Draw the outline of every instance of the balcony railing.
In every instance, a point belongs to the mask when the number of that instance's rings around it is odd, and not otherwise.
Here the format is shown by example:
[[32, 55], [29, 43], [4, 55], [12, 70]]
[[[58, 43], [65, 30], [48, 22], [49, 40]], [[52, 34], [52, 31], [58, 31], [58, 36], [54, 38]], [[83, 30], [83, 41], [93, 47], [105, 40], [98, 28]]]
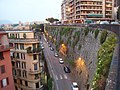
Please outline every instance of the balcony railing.
[[0, 45], [0, 50], [1, 52], [4, 51], [8, 50], [14, 47], [10, 45]]
[[32, 38], [34, 39], [9, 39], [9, 42], [21, 42], [25, 43], [26, 42], [30, 43], [35, 42], [39, 42], [38, 39]]
[[37, 74], [41, 73], [41, 70], [37, 70], [33, 71], [31, 70], [30, 69], [29, 74]]
[[27, 53], [39, 53], [42, 49], [40, 47], [32, 49], [30, 48], [32, 47], [28, 47], [27, 49], [26, 47]]

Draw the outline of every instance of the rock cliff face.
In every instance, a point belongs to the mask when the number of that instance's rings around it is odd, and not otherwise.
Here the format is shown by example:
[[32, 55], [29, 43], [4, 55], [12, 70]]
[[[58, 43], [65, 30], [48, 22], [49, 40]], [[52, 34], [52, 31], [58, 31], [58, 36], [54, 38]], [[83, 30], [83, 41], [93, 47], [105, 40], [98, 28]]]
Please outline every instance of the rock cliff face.
[[[66, 64], [71, 68], [72, 72], [71, 71], [71, 76], [74, 80], [78, 82], [78, 83], [81, 88], [81, 90], [87, 90], [91, 88], [92, 88], [92, 82], [95, 77], [95, 74], [97, 70], [98, 56], [98, 52], [103, 43], [106, 41], [106, 38], [111, 36], [112, 34], [112, 33], [107, 31], [103, 31], [102, 31], [98, 29], [94, 29], [86, 27], [87, 28], [69, 27], [56, 27], [48, 26], [50, 27], [46, 27], [46, 35], [49, 41], [53, 42], [53, 43], [58, 51], [58, 53], [61, 47], [62, 49], [62, 44], [64, 44], [67, 49], [67, 51], [63, 53], [60, 53], [61, 57], [63, 57]], [[104, 36], [103, 33], [103, 32], [104, 32]], [[99, 90], [101, 89], [96, 89]], [[104, 82], [105, 84], [105, 81]]]

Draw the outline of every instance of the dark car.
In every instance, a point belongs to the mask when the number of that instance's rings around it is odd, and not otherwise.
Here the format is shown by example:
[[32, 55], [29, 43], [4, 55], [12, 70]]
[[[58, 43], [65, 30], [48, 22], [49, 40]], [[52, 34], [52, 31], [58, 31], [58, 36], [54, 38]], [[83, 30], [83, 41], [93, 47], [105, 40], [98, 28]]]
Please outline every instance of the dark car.
[[64, 69], [65, 73], [70, 73], [70, 68], [68, 66], [64, 66]]

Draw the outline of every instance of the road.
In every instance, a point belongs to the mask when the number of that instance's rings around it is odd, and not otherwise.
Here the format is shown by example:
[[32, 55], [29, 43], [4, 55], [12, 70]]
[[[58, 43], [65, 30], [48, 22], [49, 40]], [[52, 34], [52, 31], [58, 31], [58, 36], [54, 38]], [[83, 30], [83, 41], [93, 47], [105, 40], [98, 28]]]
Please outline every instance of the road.
[[51, 51], [49, 46], [48, 45], [45, 41], [46, 40], [43, 40], [44, 48], [44, 54], [46, 58], [46, 63], [47, 61], [49, 71], [52, 76], [52, 77], [54, 80], [55, 86], [55, 90], [71, 90], [72, 89], [71, 86], [71, 81], [69, 75], [69, 73], [65, 73], [63, 68], [64, 64], [60, 64], [59, 61], [59, 59], [58, 58], [54, 56], [54, 52], [56, 51]]

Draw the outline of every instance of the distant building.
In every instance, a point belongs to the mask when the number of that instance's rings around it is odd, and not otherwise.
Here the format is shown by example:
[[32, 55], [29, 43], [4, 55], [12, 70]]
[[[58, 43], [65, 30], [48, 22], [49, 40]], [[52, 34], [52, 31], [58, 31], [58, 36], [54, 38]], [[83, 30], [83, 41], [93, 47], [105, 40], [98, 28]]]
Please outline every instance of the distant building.
[[14, 79], [15, 85], [15, 89], [18, 90], [41, 90], [42, 86], [43, 86], [41, 82], [41, 74], [43, 69], [41, 61], [41, 51], [39, 45], [39, 41], [35, 36], [33, 31], [29, 30], [9, 30], [5, 32], [9, 33], [8, 34], [9, 40], [10, 43], [14, 43], [15, 44], [15, 48], [13, 49], [11, 49], [11, 54], [13, 70]]
[[12, 73], [12, 68], [10, 54], [10, 50], [13, 46], [11, 43], [10, 45], [7, 38], [7, 34], [6, 33], [1, 31], [0, 34], [0, 90], [15, 90], [14, 85], [14, 83]]
[[101, 20], [113, 20], [114, 18], [113, 12], [114, 8], [113, 9], [114, 5], [114, 0], [63, 0], [61, 7], [62, 21], [64, 23], [81, 23], [85, 20], [92, 20], [96, 21]]

